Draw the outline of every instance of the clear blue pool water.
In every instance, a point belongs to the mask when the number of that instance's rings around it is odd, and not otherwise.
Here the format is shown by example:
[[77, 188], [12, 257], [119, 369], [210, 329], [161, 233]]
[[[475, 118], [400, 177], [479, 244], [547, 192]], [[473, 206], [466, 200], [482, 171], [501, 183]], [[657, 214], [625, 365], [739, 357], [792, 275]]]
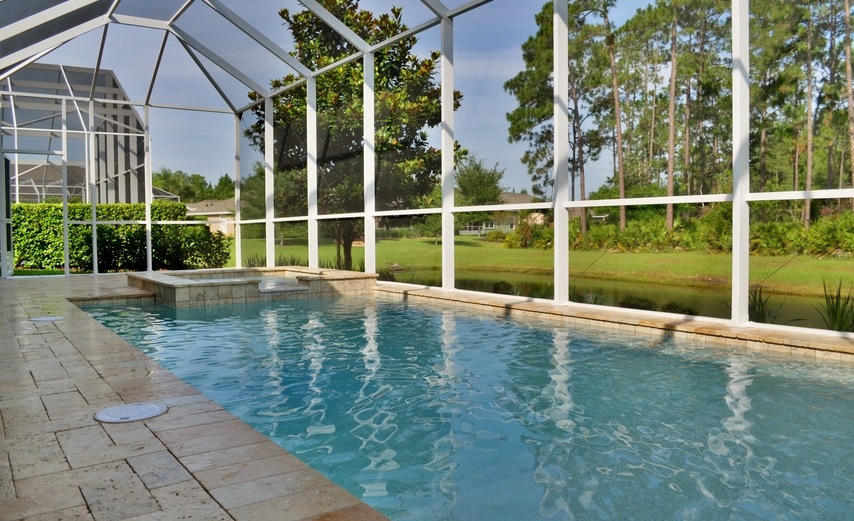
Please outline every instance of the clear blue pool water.
[[596, 519], [702, 520], [733, 519], [853, 519], [854, 501], [854, 367], [696, 348], [662, 338], [638, 338], [480, 316], [470, 312], [352, 299], [326, 300], [211, 308], [89, 308], [89, 313], [217, 402], [321, 472], [396, 521], [425, 520], [494, 521]]

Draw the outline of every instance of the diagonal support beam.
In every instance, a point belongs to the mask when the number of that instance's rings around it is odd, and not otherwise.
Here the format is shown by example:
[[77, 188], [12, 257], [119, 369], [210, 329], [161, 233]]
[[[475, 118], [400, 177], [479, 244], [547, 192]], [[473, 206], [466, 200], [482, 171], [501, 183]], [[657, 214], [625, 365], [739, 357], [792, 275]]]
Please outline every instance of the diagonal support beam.
[[179, 28], [173, 26], [168, 29], [180, 40], [187, 43], [198, 52], [242, 83], [263, 97], [270, 97], [269, 90], [253, 80], [226, 61], [221, 58], [214, 52], [187, 33]]
[[300, 0], [300, 2], [345, 39], [363, 53], [370, 53], [371, 46], [352, 30], [315, 0]]
[[205, 0], [203, 1], [216, 11], [228, 21], [292, 68], [296, 70], [302, 76], [307, 77], [311, 75], [311, 70], [297, 60], [290, 54], [261, 33], [250, 24], [217, 0]]

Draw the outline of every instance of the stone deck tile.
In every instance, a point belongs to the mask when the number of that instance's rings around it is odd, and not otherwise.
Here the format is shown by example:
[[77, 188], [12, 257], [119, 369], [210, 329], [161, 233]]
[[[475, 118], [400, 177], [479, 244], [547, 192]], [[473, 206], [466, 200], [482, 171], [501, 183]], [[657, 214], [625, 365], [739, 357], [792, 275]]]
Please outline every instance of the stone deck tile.
[[[329, 486], [310, 490], [273, 499], [260, 503], [256, 503], [231, 510], [230, 512], [237, 521], [300, 521], [323, 516], [353, 508], [360, 504], [359, 500], [339, 487]], [[378, 519], [387, 519], [382, 516]]]
[[[296, 473], [279, 488], [298, 498], [313, 487], [329, 488], [330, 493], [313, 505], [302, 501], [297, 519], [306, 519], [359, 506], [376, 517], [367, 519], [386, 519], [328, 481], [121, 339], [65, 300], [65, 296], [89, 297], [94, 300], [137, 291], [127, 287], [123, 276], [107, 276], [0, 281], [0, 326], [13, 334], [0, 340], [0, 520], [96, 520], [173, 521], [180, 519], [220, 520], [282, 518], [274, 501], [283, 499], [270, 488], [273, 477]], [[122, 403], [157, 400], [169, 406], [167, 414], [144, 421], [119, 424], [101, 424], [92, 417], [101, 408]], [[245, 511], [238, 514], [230, 512], [207, 491], [218, 489], [221, 496]], [[31, 322], [30, 317], [63, 316], [58, 322]], [[330, 506], [330, 497], [348, 498]]]
[[306, 464], [290, 454], [284, 454], [267, 458], [237, 463], [199, 471], [195, 473], [195, 477], [208, 489], [213, 489], [250, 481], [261, 478], [265, 478], [285, 472], [301, 470], [308, 468]]

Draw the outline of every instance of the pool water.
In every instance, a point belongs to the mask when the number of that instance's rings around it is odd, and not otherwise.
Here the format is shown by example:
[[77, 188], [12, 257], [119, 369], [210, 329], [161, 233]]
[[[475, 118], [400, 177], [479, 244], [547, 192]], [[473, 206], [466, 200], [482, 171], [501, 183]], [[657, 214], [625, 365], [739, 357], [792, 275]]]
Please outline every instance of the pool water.
[[671, 339], [635, 337], [481, 316], [471, 312], [344, 298], [204, 308], [89, 308], [90, 314], [249, 424], [395, 521], [427, 520], [748, 519], [851, 519], [854, 503], [854, 366], [695, 348]]

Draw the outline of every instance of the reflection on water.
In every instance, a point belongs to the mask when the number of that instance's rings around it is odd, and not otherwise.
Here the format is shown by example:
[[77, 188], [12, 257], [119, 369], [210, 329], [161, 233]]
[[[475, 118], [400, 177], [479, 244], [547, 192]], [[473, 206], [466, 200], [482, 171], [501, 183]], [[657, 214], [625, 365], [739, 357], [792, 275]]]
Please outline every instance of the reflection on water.
[[542, 394], [546, 403], [551, 402], [544, 411], [541, 421], [551, 423], [556, 428], [565, 432], [553, 437], [550, 443], [541, 444], [537, 449], [537, 466], [534, 473], [534, 481], [544, 487], [543, 497], [540, 503], [540, 513], [546, 517], [551, 517], [561, 510], [571, 517], [572, 513], [568, 498], [573, 495], [572, 489], [574, 485], [571, 478], [564, 473], [571, 456], [573, 430], [576, 425], [571, 416], [574, 406], [569, 386], [571, 375], [571, 357], [569, 347], [569, 334], [564, 330], [554, 331], [553, 347], [551, 361], [554, 367], [549, 372], [551, 382], [543, 390]]
[[854, 483], [850, 455], [854, 446], [854, 375], [848, 368], [788, 359], [776, 360], [690, 347], [683, 343], [482, 317], [459, 310], [437, 310], [352, 299], [195, 309], [92, 310], [93, 315], [173, 371], [318, 470], [397, 521], [424, 520], [742, 519], [845, 518], [850, 511], [850, 492]]

